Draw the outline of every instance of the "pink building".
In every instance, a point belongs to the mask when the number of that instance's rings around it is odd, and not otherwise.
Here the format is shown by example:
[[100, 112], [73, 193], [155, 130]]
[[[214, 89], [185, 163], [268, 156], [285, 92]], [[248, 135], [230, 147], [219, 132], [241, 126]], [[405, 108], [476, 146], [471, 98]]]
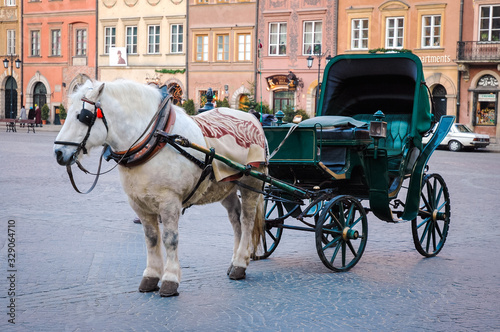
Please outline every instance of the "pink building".
[[482, 0], [465, 1], [463, 11], [463, 31], [458, 42], [457, 53], [457, 61], [459, 65], [460, 89], [460, 111], [458, 115], [459, 122], [469, 124], [475, 132], [487, 134], [496, 138], [500, 137], [499, 112], [499, 107], [500, 55], [500, 1]]
[[[256, 89], [257, 100], [267, 104], [274, 112], [290, 107], [305, 110], [309, 116], [314, 116], [316, 107], [316, 96], [318, 85], [318, 75], [320, 82], [328, 56], [333, 56], [337, 53], [336, 38], [336, 14], [335, 1], [323, 0], [312, 0], [310, 1], [260, 1], [258, 11], [258, 39], [257, 44], [259, 49], [257, 62], [258, 66], [257, 70]], [[308, 67], [308, 57], [313, 58], [312, 67]]]
[[256, 0], [189, 0], [188, 11], [189, 22], [188, 29], [189, 36], [187, 57], [188, 69], [188, 98], [193, 99], [198, 109], [204, 102], [204, 97], [208, 87], [214, 91], [215, 101], [227, 99], [233, 108], [240, 108], [240, 103], [252, 91], [252, 85], [255, 79], [255, 45], [256, 33], [255, 29], [256, 15]]
[[23, 21], [23, 69], [25, 98], [24, 102], [27, 108], [48, 104], [50, 111], [49, 122], [59, 124], [59, 105], [66, 103], [67, 97], [78, 85], [83, 83], [88, 79], [96, 78], [96, 2], [92, 0], [82, 0], [78, 1], [66, 0], [55, 1], [43, 0], [23, 0], [24, 10]]

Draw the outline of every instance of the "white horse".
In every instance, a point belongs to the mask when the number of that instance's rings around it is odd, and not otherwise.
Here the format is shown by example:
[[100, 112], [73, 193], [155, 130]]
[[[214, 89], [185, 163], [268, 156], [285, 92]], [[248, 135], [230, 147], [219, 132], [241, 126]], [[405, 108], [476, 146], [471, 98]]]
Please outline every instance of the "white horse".
[[[144, 163], [133, 167], [118, 166], [122, 185], [129, 199], [129, 203], [142, 222], [147, 248], [147, 263], [139, 288], [140, 292], [151, 292], [160, 289], [160, 296], [176, 296], [181, 277], [181, 270], [178, 257], [178, 223], [182, 209], [194, 204], [198, 205], [220, 201], [227, 210], [234, 232], [234, 247], [232, 260], [228, 273], [231, 279], [243, 279], [253, 250], [258, 246], [263, 228], [263, 198], [261, 194], [230, 182], [218, 182], [207, 176], [192, 195], [192, 192], [200, 178], [201, 168], [181, 154], [168, 143], [155, 156]], [[162, 98], [160, 89], [129, 81], [121, 80], [105, 83], [88, 81], [74, 93], [65, 123], [56, 139], [54, 150], [57, 161], [60, 165], [71, 165], [82, 156], [82, 151], [108, 144], [113, 151], [127, 151], [145, 131], [157, 111]], [[201, 146], [207, 147], [202, 132], [195, 122], [179, 107], [172, 105], [171, 112], [175, 112], [176, 120], [170, 130], [171, 134], [178, 134]], [[262, 189], [262, 182], [250, 176], [243, 176], [239, 181], [248, 186], [258, 189]], [[205, 161], [206, 154], [187, 148], [190, 154], [200, 160]], [[267, 166], [261, 165], [257, 170], [267, 174]], [[163, 257], [162, 243], [165, 248], [167, 257]], [[81, 119], [85, 116], [90, 117], [95, 121]], [[100, 111], [105, 116], [93, 116]], [[241, 193], [241, 201], [237, 194], [237, 188]], [[157, 286], [161, 279], [161, 289]], [[163, 225], [161, 230], [159, 220]]]

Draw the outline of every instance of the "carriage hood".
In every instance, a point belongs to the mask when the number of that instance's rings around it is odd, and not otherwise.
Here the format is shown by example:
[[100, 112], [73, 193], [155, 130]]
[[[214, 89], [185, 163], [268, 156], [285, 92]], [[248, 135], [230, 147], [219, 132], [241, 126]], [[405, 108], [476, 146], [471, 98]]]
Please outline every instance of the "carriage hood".
[[388, 53], [384, 54], [373, 54], [341, 55], [332, 59], [325, 68], [317, 116], [331, 115], [352, 117], [358, 114], [373, 114], [379, 110], [386, 114], [411, 114], [411, 130], [410, 134], [414, 139], [416, 145], [421, 147], [421, 135], [431, 128], [433, 117], [431, 113], [429, 95], [425, 82], [421, 62], [419, 58], [413, 54], [407, 53]]

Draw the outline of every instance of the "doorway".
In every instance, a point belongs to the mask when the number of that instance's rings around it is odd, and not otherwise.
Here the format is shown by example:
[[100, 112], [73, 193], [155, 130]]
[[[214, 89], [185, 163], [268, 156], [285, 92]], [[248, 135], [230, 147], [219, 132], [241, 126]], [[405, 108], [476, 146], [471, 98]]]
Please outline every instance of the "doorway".
[[446, 96], [447, 92], [443, 85], [437, 84], [434, 88], [432, 93], [432, 97], [434, 105], [434, 111], [435, 121], [439, 121], [442, 116], [446, 115], [447, 105], [447, 100]]

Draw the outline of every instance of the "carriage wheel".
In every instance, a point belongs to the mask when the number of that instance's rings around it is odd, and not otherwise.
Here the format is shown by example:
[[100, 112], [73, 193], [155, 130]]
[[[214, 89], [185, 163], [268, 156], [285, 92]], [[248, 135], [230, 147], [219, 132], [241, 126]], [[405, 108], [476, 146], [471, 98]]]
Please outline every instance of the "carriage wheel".
[[442, 248], [446, 240], [449, 227], [451, 209], [450, 204], [450, 199], [448, 189], [442, 177], [438, 174], [431, 174], [424, 177], [421, 195], [418, 217], [412, 221], [412, 230], [414, 243], [418, 252], [424, 256], [429, 257], [436, 256]]
[[266, 199], [264, 204], [265, 216], [264, 232], [262, 236], [261, 245], [254, 254], [252, 258], [255, 260], [264, 259], [270, 256], [274, 251], [278, 245], [280, 241], [283, 232], [283, 228], [277, 227], [275, 225], [283, 224], [283, 220], [279, 220], [284, 214], [284, 210], [282, 202], [269, 199]]
[[319, 257], [325, 266], [334, 271], [339, 272], [346, 271], [355, 266], [363, 254], [366, 244], [368, 233], [368, 227], [366, 213], [362, 205], [356, 198], [349, 196], [338, 196], [327, 203], [323, 209], [316, 225], [316, 246]]

